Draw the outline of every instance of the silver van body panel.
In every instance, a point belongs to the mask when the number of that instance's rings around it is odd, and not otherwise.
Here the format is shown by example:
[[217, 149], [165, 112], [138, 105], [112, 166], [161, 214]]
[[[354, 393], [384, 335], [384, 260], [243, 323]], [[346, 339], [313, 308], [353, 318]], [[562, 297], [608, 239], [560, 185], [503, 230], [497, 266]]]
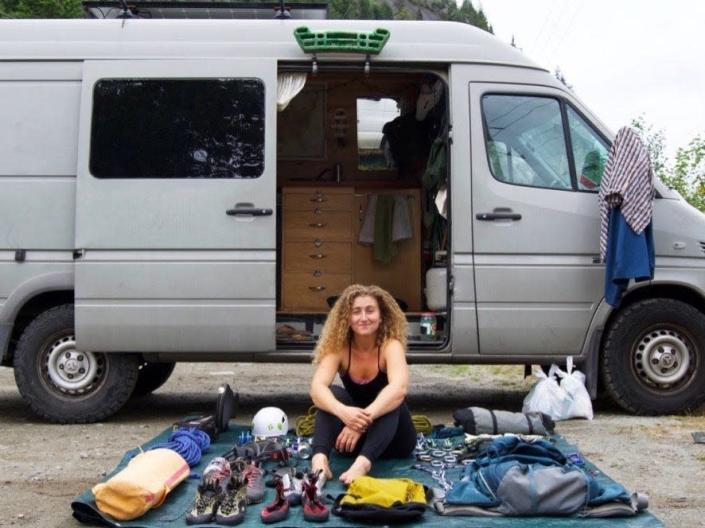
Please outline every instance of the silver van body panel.
[[[87, 350], [159, 352], [226, 351], [237, 353], [275, 350], [276, 186], [276, 61], [234, 59], [230, 60], [86, 61], [84, 65], [78, 156], [76, 223], [76, 247], [85, 253], [76, 263], [75, 315], [77, 347]], [[136, 178], [98, 179], [89, 172], [90, 138], [94, 84], [103, 79], [219, 79], [226, 78], [260, 79], [264, 97], [264, 172], [257, 178], [197, 178], [155, 179]], [[272, 210], [271, 217], [238, 217], [225, 214], [239, 204]]]
[[[350, 21], [311, 20], [304, 23], [299, 20], [154, 20], [138, 19], [128, 20], [0, 20], [0, 56], [8, 60], [28, 60], [171, 59], [231, 58], [310, 62], [310, 56], [304, 53], [293, 38], [294, 29], [304, 24], [312, 30], [342, 29], [356, 31], [371, 31], [380, 25], [380, 21]], [[531, 61], [517, 49], [508, 46], [487, 32], [466, 24], [447, 22], [440, 23], [384, 21], [383, 26], [391, 32], [389, 41], [373, 62], [466, 62], [509, 65], [529, 69], [546, 71]], [[320, 56], [319, 61], [360, 62], [361, 57], [343, 53]]]

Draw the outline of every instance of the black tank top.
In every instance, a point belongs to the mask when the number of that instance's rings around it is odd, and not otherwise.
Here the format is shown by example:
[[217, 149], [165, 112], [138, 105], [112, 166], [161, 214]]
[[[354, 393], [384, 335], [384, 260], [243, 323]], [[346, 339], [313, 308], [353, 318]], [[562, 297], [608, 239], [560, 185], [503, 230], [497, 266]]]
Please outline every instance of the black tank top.
[[379, 364], [380, 349], [378, 346], [377, 358], [378, 374], [371, 380], [364, 383], [355, 382], [350, 375], [351, 357], [351, 341], [349, 344], [349, 356], [347, 370], [341, 375], [341, 379], [345, 388], [348, 393], [359, 407], [365, 407], [372, 403], [383, 388], [388, 385], [388, 378], [386, 373], [381, 370]]

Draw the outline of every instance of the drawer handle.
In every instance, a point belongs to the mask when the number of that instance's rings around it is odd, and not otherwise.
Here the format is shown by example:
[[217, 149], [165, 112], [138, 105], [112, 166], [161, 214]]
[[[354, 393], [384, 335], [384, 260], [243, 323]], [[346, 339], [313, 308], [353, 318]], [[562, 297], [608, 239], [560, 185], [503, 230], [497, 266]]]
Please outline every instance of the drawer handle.
[[316, 228], [323, 228], [327, 226], [327, 223], [323, 223], [319, 222], [317, 223], [311, 223], [310, 222], [309, 227]]
[[322, 195], [316, 195], [315, 197], [310, 199], [311, 202], [320, 203], [326, 202], [328, 200]]
[[322, 275], [322, 271], [317, 269], [317, 270], [314, 271], [313, 274], [314, 277], [320, 277]]
[[314, 209], [314, 214], [319, 215], [322, 213], [321, 209], [317, 207], [317, 208]]
[[319, 253], [317, 254], [313, 254], [309, 255], [310, 257], [311, 258], [315, 260], [319, 260], [323, 259], [327, 257], [327, 256], [328, 255]]
[[313, 241], [315, 247], [321, 247], [323, 243], [323, 241], [319, 239], [315, 239], [314, 242]]
[[309, 289], [312, 291], [316, 292], [320, 292], [326, 289], [326, 286], [318, 285], [320, 286], [309, 286]]

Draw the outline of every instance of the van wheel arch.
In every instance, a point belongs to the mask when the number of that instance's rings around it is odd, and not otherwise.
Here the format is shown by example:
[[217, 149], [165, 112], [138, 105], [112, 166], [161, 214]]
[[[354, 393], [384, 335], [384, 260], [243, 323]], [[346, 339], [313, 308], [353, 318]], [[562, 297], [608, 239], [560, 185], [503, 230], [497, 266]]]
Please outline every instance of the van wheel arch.
[[613, 314], [606, 328], [601, 349], [601, 380], [611, 397], [624, 409], [634, 414], [651, 415], [678, 413], [694, 409], [705, 401], [705, 314], [695, 306], [679, 299], [660, 297], [633, 299]]
[[2, 365], [7, 366], [12, 366], [17, 343], [25, 329], [38, 315], [54, 307], [65, 304], [72, 304], [74, 301], [74, 290], [52, 290], [42, 292], [26, 300], [15, 315], [9, 344], [2, 359]]
[[139, 356], [134, 354], [105, 354], [79, 351], [75, 348], [73, 304], [63, 304], [49, 309], [39, 315], [28, 324], [18, 342], [13, 362], [16, 383], [20, 393], [35, 414], [50, 421], [58, 423], [89, 423], [103, 420], [118, 411], [128, 400], [135, 386], [138, 374]]

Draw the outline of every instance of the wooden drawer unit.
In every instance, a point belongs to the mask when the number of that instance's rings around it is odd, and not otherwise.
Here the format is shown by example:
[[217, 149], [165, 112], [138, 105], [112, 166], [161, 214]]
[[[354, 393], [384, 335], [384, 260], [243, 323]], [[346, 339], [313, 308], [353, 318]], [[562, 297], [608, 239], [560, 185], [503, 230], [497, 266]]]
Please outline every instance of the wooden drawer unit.
[[326, 299], [331, 296], [338, 296], [351, 282], [351, 274], [337, 274], [323, 273], [319, 274], [307, 273], [284, 273], [282, 278], [282, 305], [284, 309], [291, 311], [327, 312], [329, 308]]
[[300, 272], [313, 273], [317, 270], [330, 273], [351, 273], [352, 266], [351, 262], [352, 258], [351, 245], [346, 242], [328, 242], [318, 239], [311, 242], [287, 242], [284, 246], [284, 270], [291, 272]]
[[329, 192], [316, 190], [311, 192], [301, 193], [291, 193], [285, 195], [284, 208], [292, 210], [313, 210], [318, 209], [326, 211], [350, 211], [352, 208], [353, 197], [351, 192], [344, 194], [334, 194]]
[[318, 239], [333, 241], [351, 241], [352, 235], [352, 220], [350, 211], [311, 211], [283, 210], [283, 241], [298, 240], [311, 241]]
[[294, 312], [326, 312], [330, 309], [325, 299], [331, 296], [338, 295], [350, 284], [352, 278], [353, 198], [353, 189], [348, 187], [320, 188], [308, 188], [291, 187], [283, 189], [282, 215], [282, 270], [281, 303], [282, 310]]

